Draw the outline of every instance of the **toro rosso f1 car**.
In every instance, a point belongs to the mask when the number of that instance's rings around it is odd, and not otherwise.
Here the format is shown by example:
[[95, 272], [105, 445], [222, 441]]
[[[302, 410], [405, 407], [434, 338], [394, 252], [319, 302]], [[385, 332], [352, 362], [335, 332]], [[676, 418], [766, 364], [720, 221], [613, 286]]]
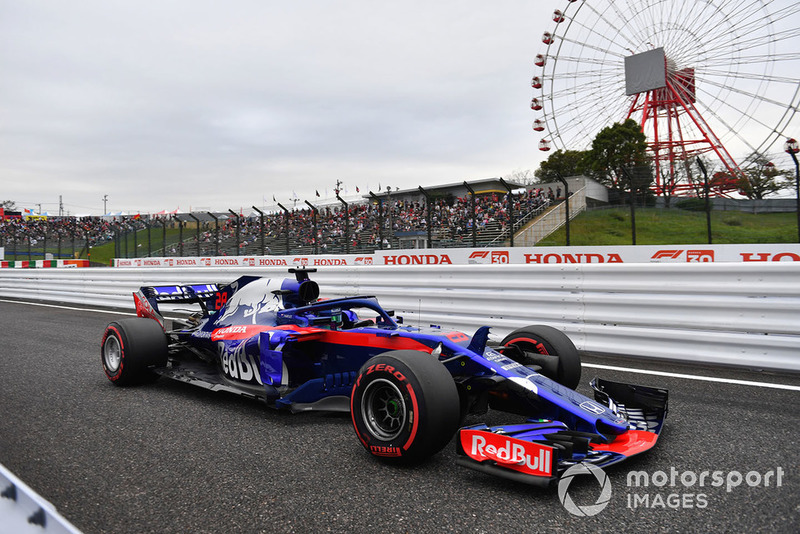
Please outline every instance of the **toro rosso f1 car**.
[[[581, 373], [579, 354], [567, 335], [549, 326], [529, 326], [512, 332], [499, 343], [489, 344], [489, 327], [481, 327], [471, 337], [463, 332], [405, 326], [370, 296], [319, 300], [319, 285], [308, 277], [313, 270], [289, 269], [296, 277], [285, 279], [244, 276], [228, 284], [211, 284], [143, 287], [133, 294], [138, 317], [114, 321], [107, 326], [101, 344], [102, 365], [108, 378], [117, 385], [142, 383], [159, 375], [211, 389], [231, 392], [262, 400], [276, 408], [298, 412], [310, 410], [349, 411], [357, 437], [370, 454], [393, 462], [417, 462], [442, 450], [455, 434], [459, 465], [535, 485], [549, 485], [574, 463], [608, 466], [654, 447], [667, 411], [667, 390], [595, 379], [591, 383], [594, 399], [575, 392]], [[473, 425], [459, 428], [467, 415], [486, 413], [489, 408], [520, 416], [513, 424], [499, 426]], [[158, 305], [195, 303], [200, 310], [182, 319], [165, 320]]]

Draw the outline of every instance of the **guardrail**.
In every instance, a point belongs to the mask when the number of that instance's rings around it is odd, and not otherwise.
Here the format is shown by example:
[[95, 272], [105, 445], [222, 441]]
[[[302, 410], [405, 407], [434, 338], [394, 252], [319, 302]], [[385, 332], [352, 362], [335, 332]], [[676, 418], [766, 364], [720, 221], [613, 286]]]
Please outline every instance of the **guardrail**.
[[[525, 265], [428, 265], [323, 267], [314, 275], [325, 298], [376, 294], [386, 309], [395, 309], [408, 325], [435, 324], [470, 332], [487, 323], [500, 336], [517, 327], [539, 323], [549, 324], [566, 332], [579, 348], [585, 351], [767, 369], [800, 371], [800, 262], [708, 263], [537, 264]], [[142, 285], [226, 282], [245, 274], [280, 277], [288, 276], [285, 268], [187, 268], [177, 267], [169, 269], [113, 268], [59, 270], [0, 270], [0, 297], [134, 309], [130, 293]]]

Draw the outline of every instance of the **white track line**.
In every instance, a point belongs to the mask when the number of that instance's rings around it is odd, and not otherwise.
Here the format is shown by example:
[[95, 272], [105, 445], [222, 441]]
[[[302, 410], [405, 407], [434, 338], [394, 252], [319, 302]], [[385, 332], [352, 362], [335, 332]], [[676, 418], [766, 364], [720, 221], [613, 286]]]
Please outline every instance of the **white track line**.
[[678, 378], [690, 380], [711, 382], [749, 386], [777, 389], [795, 391], [800, 391], [800, 386], [741, 380], [724, 378], [703, 376], [659, 371], [637, 369], [599, 364], [581, 363], [585, 367], [631, 373]]
[[22, 304], [34, 306], [47, 307], [69, 310], [100, 313], [120, 315], [126, 315], [135, 316], [136, 312], [130, 312], [110, 310], [103, 310], [87, 308], [42, 303], [38, 303], [4, 299], [0, 299], [0, 302], [5, 302], [15, 304]]
[[[622, 367], [599, 364], [582, 363], [583, 367], [632, 373], [685, 379], [690, 380], [730, 384], [776, 389], [794, 391], [800, 391], [800, 386], [741, 380], [676, 373]], [[128, 315], [135, 316], [135, 313], [110, 310], [96, 310], [92, 309], [42, 303], [35, 303], [12, 300], [0, 299], [1, 302], [47, 307], [77, 311], [91, 312], [121, 315]]]

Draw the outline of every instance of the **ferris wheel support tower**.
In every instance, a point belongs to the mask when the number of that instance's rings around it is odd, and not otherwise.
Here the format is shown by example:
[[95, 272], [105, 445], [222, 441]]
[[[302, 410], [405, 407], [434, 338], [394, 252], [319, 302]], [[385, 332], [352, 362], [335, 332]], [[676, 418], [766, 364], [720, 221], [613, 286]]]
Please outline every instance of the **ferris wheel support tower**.
[[[679, 183], [675, 165], [684, 164], [693, 156], [712, 151], [717, 155], [730, 177], [737, 178], [742, 177], [742, 172], [734, 159], [695, 106], [696, 101], [694, 67], [679, 69], [667, 58], [663, 46], [641, 53], [625, 57], [626, 96], [634, 96], [625, 119], [640, 117], [640, 125], [648, 140], [647, 144], [653, 154], [655, 171], [655, 194], [660, 195], [671, 195], [689, 185]], [[680, 120], [685, 114], [696, 127], [694, 135], [686, 138]]]

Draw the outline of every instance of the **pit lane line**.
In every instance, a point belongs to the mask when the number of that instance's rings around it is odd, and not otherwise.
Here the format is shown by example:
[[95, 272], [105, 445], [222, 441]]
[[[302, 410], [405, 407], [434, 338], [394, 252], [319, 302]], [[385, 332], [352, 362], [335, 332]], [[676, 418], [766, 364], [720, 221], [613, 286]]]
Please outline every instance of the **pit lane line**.
[[[800, 391], [800, 386], [785, 384], [771, 383], [706, 376], [641, 369], [632, 368], [582, 362], [582, 367], [631, 373], [675, 378], [707, 382], [719, 383], [793, 391]], [[62, 309], [76, 311], [83, 311], [119, 315], [126, 315], [135, 316], [135, 313], [110, 310], [100, 310], [88, 308], [76, 307], [43, 303], [36, 303], [13, 300], [0, 299], [0, 302], [4, 302]]]

